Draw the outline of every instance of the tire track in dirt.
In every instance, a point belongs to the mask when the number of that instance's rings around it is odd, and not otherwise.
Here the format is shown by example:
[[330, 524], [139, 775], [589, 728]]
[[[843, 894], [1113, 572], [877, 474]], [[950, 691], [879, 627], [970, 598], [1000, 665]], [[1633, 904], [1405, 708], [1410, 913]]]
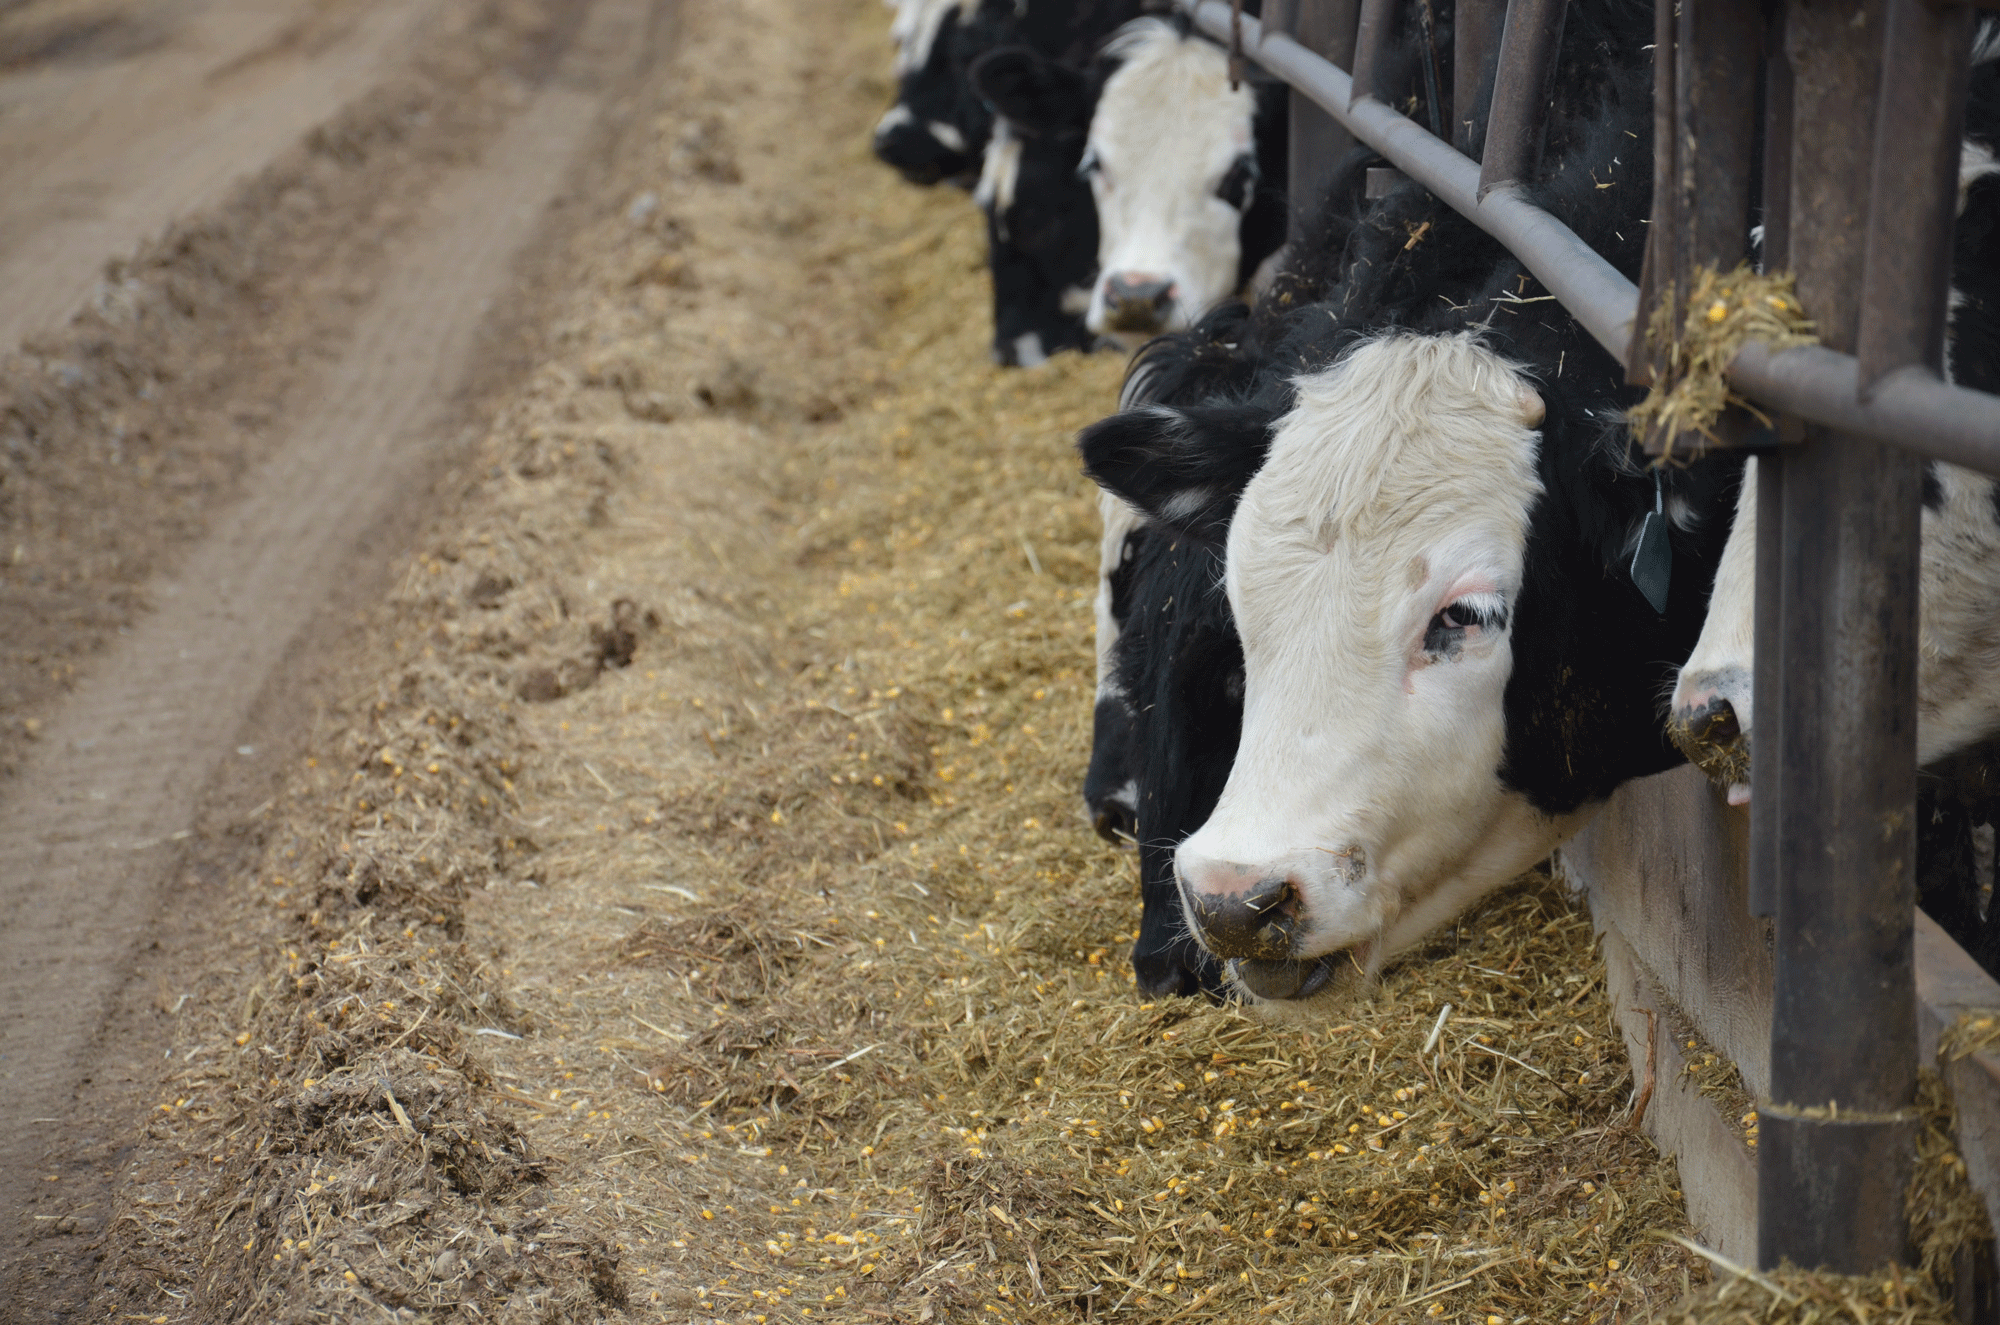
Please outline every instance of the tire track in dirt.
[[[304, 18], [264, 3], [233, 0], [188, 19], [160, 50], [82, 70], [39, 68], [0, 79], [0, 160], [7, 182], [0, 204], [0, 348], [59, 323], [89, 296], [107, 256], [125, 253], [178, 218], [215, 203], [234, 182], [251, 174], [373, 85], [437, 6], [428, 3], [328, 6], [352, 11], [319, 42], [304, 41], [313, 5], [296, 5]], [[139, 8], [133, 21], [164, 21]]]
[[62, 1112], [89, 1063], [91, 1042], [158, 907], [175, 837], [188, 832], [203, 789], [225, 769], [254, 701], [359, 554], [358, 535], [414, 495], [454, 389], [465, 375], [485, 308], [509, 290], [514, 262], [556, 200], [610, 90], [646, 51], [654, 0], [597, 0], [555, 75], [478, 162], [440, 180], [343, 358], [331, 367], [290, 434], [247, 486], [247, 497], [151, 596], [159, 609], [133, 627], [49, 721], [0, 815], [0, 1211], [17, 1212], [37, 1180], [45, 1132], [33, 1119]]

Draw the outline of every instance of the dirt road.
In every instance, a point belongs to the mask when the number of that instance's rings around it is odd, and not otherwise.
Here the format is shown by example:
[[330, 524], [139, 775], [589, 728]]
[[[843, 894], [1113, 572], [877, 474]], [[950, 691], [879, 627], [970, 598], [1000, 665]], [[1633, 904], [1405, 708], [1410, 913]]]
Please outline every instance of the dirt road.
[[[285, 393], [282, 416], [193, 544], [152, 548], [159, 570], [141, 592], [142, 610], [78, 672], [73, 691], [16, 717], [36, 736], [0, 793], [0, 1208], [5, 1238], [59, 1232], [34, 1220], [35, 1201], [53, 1175], [51, 1142], [69, 1135], [79, 1085], [133, 1054], [112, 1023], [120, 997], [146, 998], [130, 987], [135, 955], [163, 926], [164, 885], [183, 870], [198, 810], [225, 772], [237, 788], [257, 785], [239, 769], [273, 759], [244, 738], [253, 708], [277, 686], [294, 707], [312, 702], [296, 653], [355, 581], [378, 582], [388, 551], [370, 536], [404, 529], [462, 429], [474, 346], [496, 335], [488, 314], [519, 303], [520, 259], [531, 241], [561, 232], [560, 203], [609, 103], [652, 59], [660, 9], [652, 0], [595, 0], [544, 32], [540, 75], [458, 90], [505, 103], [488, 136], [456, 144], [462, 163], [428, 176], [398, 200], [407, 213], [378, 252], [368, 298], [335, 304], [335, 317], [272, 318], [291, 355], [337, 347]], [[435, 16], [436, 5], [265, 6], [222, 3], [173, 24], [174, 6], [75, 20], [88, 30], [60, 59], [0, 77], [0, 289], [0, 339], [52, 333], [95, 283], [104, 260], [216, 201], [398, 69], [401, 45]], [[119, 34], [147, 36], [139, 55], [86, 60]], [[0, 44], [0, 71], [27, 58]], [[0, 33], [24, 28], [17, 12]]]

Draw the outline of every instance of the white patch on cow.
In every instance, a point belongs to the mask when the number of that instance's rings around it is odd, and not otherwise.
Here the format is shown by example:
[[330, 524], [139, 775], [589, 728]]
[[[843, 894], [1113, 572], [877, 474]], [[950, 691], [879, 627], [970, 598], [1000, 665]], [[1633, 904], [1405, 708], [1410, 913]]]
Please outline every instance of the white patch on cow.
[[1505, 734], [1503, 695], [1513, 662], [1504, 618], [1452, 632], [1439, 624], [1515, 602], [1522, 582], [1530, 511], [1542, 490], [1537, 475], [1538, 434], [1523, 422], [1524, 380], [1515, 367], [1464, 333], [1446, 336], [1399, 335], [1363, 343], [1330, 370], [1296, 379], [1297, 403], [1274, 430], [1268, 460], [1246, 487], [1228, 534], [1225, 583], [1244, 649], [1246, 690], [1242, 742], [1215, 812], [1178, 850], [1177, 868], [1186, 890], [1227, 897], [1274, 878], [1290, 879], [1296, 910], [1292, 957], [1311, 957], [1364, 945], [1372, 967], [1541, 858], [1585, 818], [1549, 819], [1499, 780]]
[[1047, 362], [1047, 356], [1039, 332], [1029, 331], [1017, 336], [1012, 343], [1015, 365], [1026, 368], [1040, 367]]
[[1125, 558], [1127, 538], [1143, 523], [1143, 516], [1127, 502], [1107, 491], [1100, 490], [1099, 505], [1101, 526], [1099, 585], [1094, 604], [1096, 637], [1097, 697], [1101, 699], [1120, 695], [1112, 675], [1112, 655], [1121, 631], [1121, 624], [1113, 614], [1112, 577]]
[[879, 121], [874, 131], [875, 137], [879, 139], [885, 137], [901, 127], [915, 122], [915, 116], [906, 105], [898, 103], [885, 112]]
[[[1125, 25], [1106, 47], [1107, 54], [1124, 61], [1107, 80], [1091, 120], [1086, 158], [1100, 226], [1099, 273], [1086, 323], [1093, 332], [1117, 337], [1131, 348], [1157, 332], [1186, 328], [1212, 305], [1236, 292], [1241, 213], [1216, 191], [1238, 162], [1254, 163], [1253, 119], [1257, 102], [1249, 86], [1230, 89], [1227, 57], [1220, 47], [1197, 36], [1183, 36], [1166, 21], [1147, 17]], [[1171, 285], [1173, 300], [1157, 326], [1124, 325], [1106, 299], [1112, 277]]]
[[972, 13], [976, 0], [889, 0], [890, 7], [896, 12], [889, 31], [896, 48], [894, 71], [898, 78], [923, 67], [929, 62], [934, 45], [946, 17], [954, 10], [959, 11], [962, 20]]
[[956, 152], [964, 152], [967, 145], [963, 134], [954, 126], [946, 122], [933, 120], [926, 123], [926, 128], [932, 137], [949, 149]]
[[1958, 193], [1957, 210], [1961, 215], [1968, 201], [1969, 190], [1980, 179], [2000, 174], [2000, 161], [1996, 161], [1995, 154], [1985, 146], [1971, 139], [1962, 141]]
[[1747, 462], [1730, 533], [1718, 565], [1701, 636], [1678, 675], [1671, 703], [1674, 715], [1683, 722], [1708, 709], [1717, 700], [1728, 702], [1747, 741], [1753, 722], [1752, 690], [1757, 489], [1758, 460], [1753, 456]]
[[1062, 291], [1059, 298], [1059, 310], [1069, 316], [1081, 316], [1088, 311], [1092, 292], [1090, 288], [1081, 286], [1068, 286]]
[[1247, 294], [1254, 300], [1261, 300], [1270, 289], [1275, 281], [1277, 274], [1289, 257], [1289, 245], [1276, 249], [1262, 260], [1248, 283]]
[[1023, 145], [1006, 119], [997, 119], [983, 154], [981, 175], [972, 196], [976, 204], [995, 218], [1002, 239], [1006, 238], [1005, 216], [1014, 203], [1022, 156]]
[[1981, 20], [1974, 39], [1970, 62], [1975, 67], [2000, 59], [2000, 19], [1987, 18]]

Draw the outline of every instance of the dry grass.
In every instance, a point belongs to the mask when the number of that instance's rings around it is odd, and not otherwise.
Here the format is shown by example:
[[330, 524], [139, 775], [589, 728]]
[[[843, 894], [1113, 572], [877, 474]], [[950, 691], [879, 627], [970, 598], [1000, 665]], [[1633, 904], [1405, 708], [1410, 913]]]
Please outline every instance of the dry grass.
[[1778, 350], [1816, 343], [1811, 323], [1799, 305], [1789, 273], [1762, 274], [1744, 264], [1725, 274], [1706, 266], [1698, 271], [1684, 306], [1669, 287], [1648, 321], [1648, 342], [1657, 350], [1664, 346], [1664, 370], [1643, 401], [1630, 411], [1630, 424], [1639, 439], [1663, 438], [1663, 460], [1672, 461], [1674, 447], [1693, 437], [1720, 444], [1714, 429], [1725, 407], [1756, 408], [1730, 390], [1725, 374], [1728, 365], [1749, 340], [1759, 340]]
[[1124, 960], [1138, 917], [1133, 861], [1092, 836], [1076, 796], [1089, 735], [1096, 510], [1068, 437], [1114, 401], [1121, 364], [1066, 355], [1032, 374], [988, 367], [978, 218], [956, 195], [908, 191], [865, 157], [866, 130], [884, 95], [883, 25], [877, 5], [689, 0], [674, 62], [624, 145], [547, 365], [496, 420], [478, 478], [444, 516], [374, 625], [382, 646], [291, 788], [259, 880], [273, 957], [256, 990], [186, 1038], [220, 1046], [201, 1080], [165, 1103], [151, 1143], [160, 1178], [120, 1207], [137, 1233], [105, 1305], [200, 1320], [656, 1320], [1627, 1321], [1654, 1318], [1707, 1274], [1704, 1262], [1660, 1234], [1685, 1228], [1672, 1165], [1629, 1126], [1630, 1081], [1586, 915], [1538, 874], [1470, 914], [1325, 1024], [1295, 1025], [1189, 1001], [1139, 1001]]

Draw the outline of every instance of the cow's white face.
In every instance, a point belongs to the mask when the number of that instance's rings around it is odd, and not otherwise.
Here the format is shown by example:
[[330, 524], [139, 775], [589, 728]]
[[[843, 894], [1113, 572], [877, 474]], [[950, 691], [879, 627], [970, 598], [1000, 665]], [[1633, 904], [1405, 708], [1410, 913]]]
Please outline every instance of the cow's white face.
[[1757, 460], [1753, 457], [1747, 463], [1729, 539], [1724, 549], [1697, 645], [1679, 672], [1670, 707], [1669, 734], [1687, 757], [1727, 791], [1730, 804], [1745, 805], [1749, 798], [1749, 755], [1752, 724], [1757, 476]]
[[1542, 399], [1514, 367], [1465, 335], [1393, 337], [1362, 344], [1333, 369], [1297, 380], [1296, 405], [1274, 430], [1268, 459], [1243, 492], [1228, 533], [1226, 587], [1242, 638], [1247, 681], [1242, 742], [1215, 814], [1179, 848], [1176, 864], [1190, 927], [1217, 956], [1240, 958], [1236, 975], [1253, 994], [1304, 998], [1347, 968], [1369, 969], [1540, 858], [1567, 830], [1501, 783], [1511, 614], [1522, 585], [1529, 517], [1542, 489], [1536, 474]]
[[1124, 61], [1107, 80], [1092, 117], [1083, 168], [1092, 186], [1100, 226], [1099, 273], [1085, 320], [1089, 329], [1135, 347], [1155, 334], [1189, 327], [1206, 309], [1235, 292], [1240, 254], [1240, 222], [1256, 191], [1257, 169], [1253, 131], [1255, 96], [1248, 84], [1230, 90], [1227, 57], [1219, 47], [1197, 37], [1183, 37], [1170, 25], [1155, 18], [1129, 23], [1105, 50]]

